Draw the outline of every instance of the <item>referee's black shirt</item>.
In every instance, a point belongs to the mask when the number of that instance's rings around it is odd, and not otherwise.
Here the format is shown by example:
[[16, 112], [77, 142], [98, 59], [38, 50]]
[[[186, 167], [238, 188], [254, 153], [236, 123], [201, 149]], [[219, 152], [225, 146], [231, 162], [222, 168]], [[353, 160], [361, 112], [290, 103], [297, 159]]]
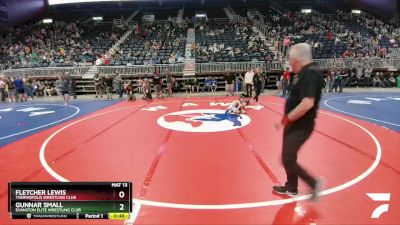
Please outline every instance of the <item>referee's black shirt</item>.
[[286, 115], [299, 105], [303, 98], [307, 97], [311, 97], [315, 99], [314, 106], [304, 115], [296, 121], [291, 125], [294, 128], [309, 128], [314, 126], [314, 120], [317, 114], [317, 111], [319, 107], [319, 102], [321, 97], [322, 83], [322, 77], [320, 73], [316, 70], [313, 63], [305, 66], [297, 75], [297, 79], [295, 78], [292, 84], [291, 93], [285, 104], [285, 115]]

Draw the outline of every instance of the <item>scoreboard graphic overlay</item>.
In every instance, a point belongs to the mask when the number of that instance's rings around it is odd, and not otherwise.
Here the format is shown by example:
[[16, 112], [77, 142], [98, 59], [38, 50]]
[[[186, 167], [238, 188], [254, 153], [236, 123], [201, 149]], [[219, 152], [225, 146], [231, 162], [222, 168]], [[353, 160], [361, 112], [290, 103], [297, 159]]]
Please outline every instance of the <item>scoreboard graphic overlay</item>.
[[132, 184], [129, 182], [72, 182], [64, 183], [42, 182], [10, 182], [8, 191], [9, 195], [8, 210], [12, 219], [127, 219], [132, 209]]

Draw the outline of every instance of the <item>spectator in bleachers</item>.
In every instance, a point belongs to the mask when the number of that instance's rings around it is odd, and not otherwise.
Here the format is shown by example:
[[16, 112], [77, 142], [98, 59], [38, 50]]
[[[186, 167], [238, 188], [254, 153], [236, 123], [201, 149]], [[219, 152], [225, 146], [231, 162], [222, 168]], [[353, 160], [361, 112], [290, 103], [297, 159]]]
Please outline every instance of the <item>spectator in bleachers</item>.
[[271, 63], [273, 60], [272, 56], [270, 55], [272, 54], [266, 53], [264, 57], [264, 61], [267, 63]]
[[392, 37], [389, 39], [389, 43], [393, 46], [391, 47], [396, 47], [397, 44], [395, 39]]
[[172, 54], [169, 58], [168, 63], [171, 64], [172, 64], [176, 63], [176, 58], [175, 54]]
[[391, 84], [389, 80], [390, 79], [390, 75], [386, 73], [387, 74], [382, 74], [382, 82], [384, 87], [386, 88], [390, 88], [391, 86]]
[[369, 68], [365, 69], [364, 75], [363, 86], [368, 88], [369, 86], [370, 88], [371, 82], [371, 76], [373, 71], [372, 67], [367, 67]]
[[340, 42], [341, 44], [341, 41], [339, 37], [336, 37], [334, 43], [335, 46], [339, 44]]
[[396, 85], [396, 79], [394, 77], [393, 71], [390, 75], [389, 82], [390, 86], [389, 84], [389, 87], [395, 87]]
[[96, 67], [97, 66], [101, 66], [103, 63], [103, 62], [102, 58], [98, 56], [95, 62]]
[[44, 85], [44, 96], [52, 96], [55, 91], [53, 82], [49, 80], [45, 80]]
[[184, 89], [185, 88], [183, 83], [184, 82], [175, 78], [173, 78], [173, 91], [175, 92], [179, 92], [183, 89], [182, 88]]
[[184, 80], [185, 90], [187, 94], [189, 93], [192, 93], [192, 80], [190, 78], [187, 78]]
[[356, 72], [355, 76], [358, 82], [361, 81], [361, 80], [363, 76], [363, 72], [365, 71], [364, 68], [361, 67], [361, 65], [358, 65], [357, 69], [356, 67]]
[[291, 37], [287, 36], [283, 39], [283, 43], [284, 49], [283, 53], [286, 57], [289, 48], [290, 46], [291, 40], [290, 42], [290, 38]]
[[382, 47], [383, 48], [380, 48], [379, 56], [382, 58], [386, 58], [388, 51], [387, 53], [387, 49]]
[[35, 80], [33, 80], [32, 87], [33, 88], [32, 91], [34, 96], [43, 96], [44, 94], [44, 86], [41, 81]]
[[333, 32], [331, 30], [327, 32], [327, 36], [326, 36], [328, 40], [333, 40], [334, 36]]
[[212, 81], [210, 76], [206, 77], [208, 78], [205, 78], [203, 89], [203, 93], [205, 91], [212, 91]]
[[379, 41], [378, 37], [374, 37], [371, 42], [373, 50], [374, 53], [377, 54], [379, 49]]
[[8, 43], [6, 47], [0, 50], [0, 55], [5, 54], [11, 58], [10, 63], [16, 66], [53, 66], [65, 64], [70, 65], [74, 65], [78, 62], [93, 61], [93, 57], [97, 54], [104, 53], [105, 49], [100, 51], [92, 46], [92, 43], [96, 44], [97, 43], [110, 40], [110, 38], [107, 31], [103, 31], [95, 38], [85, 39], [83, 33], [87, 36], [93, 33], [98, 32], [96, 27], [91, 25], [87, 26], [84, 24], [66, 23], [62, 23], [55, 27], [50, 29], [41, 27], [37, 29], [34, 27], [32, 32], [24, 37], [19, 37], [7, 42], [0, 42], [3, 43]]
[[380, 78], [380, 74], [381, 73], [377, 72], [373, 79], [373, 87], [384, 87], [384, 86]]
[[199, 92], [199, 90], [200, 86], [197, 78], [195, 77], [197, 76], [193, 76], [193, 78], [191, 80], [191, 85], [192, 91], [193, 93], [198, 92]]
[[282, 57], [280, 53], [278, 52], [276, 52], [273, 59], [274, 62], [282, 62]]
[[211, 80], [210, 84], [211, 82], [211, 90], [212, 92], [216, 92], [218, 87], [217, 81], [214, 76], [213, 78], [212, 76]]

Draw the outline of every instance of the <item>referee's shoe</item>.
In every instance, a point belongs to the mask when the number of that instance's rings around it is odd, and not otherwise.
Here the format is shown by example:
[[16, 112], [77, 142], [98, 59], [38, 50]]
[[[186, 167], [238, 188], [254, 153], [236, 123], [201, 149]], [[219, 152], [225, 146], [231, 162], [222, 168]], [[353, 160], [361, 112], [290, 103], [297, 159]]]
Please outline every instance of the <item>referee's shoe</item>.
[[285, 187], [286, 186], [276, 185], [278, 186], [273, 186], [273, 191], [276, 193], [283, 195], [285, 195], [285, 194], [291, 197], [295, 197], [298, 196], [298, 192], [297, 188], [296, 190], [290, 190]]
[[[298, 195], [298, 189], [290, 190], [285, 186], [279, 185], [275, 185], [277, 186], [273, 186], [273, 191], [276, 193], [283, 195], [285, 195], [285, 194], [291, 197], [297, 197]], [[315, 184], [312, 190], [310, 201], [316, 202], [318, 201], [320, 196], [320, 192], [322, 188], [324, 181], [323, 179], [317, 179]]]

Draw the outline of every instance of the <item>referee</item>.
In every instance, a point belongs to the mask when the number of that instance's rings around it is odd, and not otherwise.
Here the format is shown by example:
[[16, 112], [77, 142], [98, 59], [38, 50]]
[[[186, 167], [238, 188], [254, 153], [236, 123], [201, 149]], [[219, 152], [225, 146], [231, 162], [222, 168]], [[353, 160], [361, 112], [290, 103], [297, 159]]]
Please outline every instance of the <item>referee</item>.
[[315, 123], [314, 121], [318, 110], [322, 87], [322, 76], [316, 70], [313, 64], [311, 47], [305, 43], [302, 43], [292, 46], [289, 52], [289, 62], [293, 70], [298, 76], [293, 81], [291, 93], [285, 104], [285, 114], [278, 127], [284, 126], [283, 139], [282, 159], [287, 177], [287, 181], [284, 186], [274, 186], [273, 191], [280, 194], [286, 194], [293, 197], [298, 195], [298, 179], [299, 177], [307, 183], [312, 190], [311, 200], [316, 201], [322, 184], [321, 180], [317, 180], [313, 177], [303, 168], [297, 162], [297, 155], [301, 147], [312, 134]]

